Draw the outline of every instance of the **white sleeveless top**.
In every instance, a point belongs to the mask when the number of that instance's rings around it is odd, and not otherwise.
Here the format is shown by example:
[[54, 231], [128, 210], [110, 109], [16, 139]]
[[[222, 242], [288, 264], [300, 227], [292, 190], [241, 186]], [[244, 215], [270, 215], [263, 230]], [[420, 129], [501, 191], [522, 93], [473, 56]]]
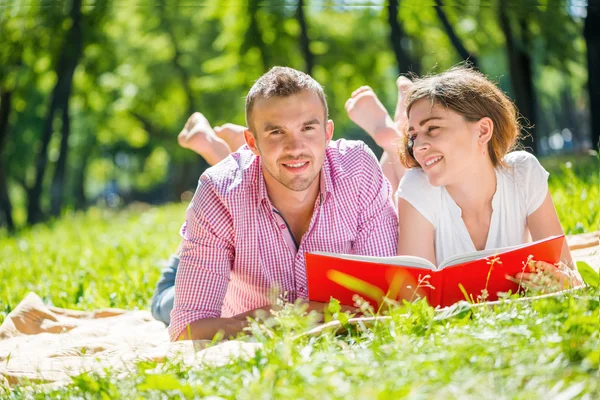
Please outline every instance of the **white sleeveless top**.
[[[540, 207], [548, 192], [548, 173], [532, 154], [522, 151], [517, 151], [508, 154], [504, 157], [507, 167], [496, 167], [497, 188], [492, 200], [493, 210], [485, 249], [490, 249], [522, 244], [530, 240], [525, 219]], [[396, 196], [405, 199], [434, 226], [436, 260], [438, 264], [452, 256], [477, 251], [462, 218], [462, 211], [449, 194], [444, 186], [438, 187], [432, 186], [421, 168], [413, 168], [406, 172], [400, 183]]]

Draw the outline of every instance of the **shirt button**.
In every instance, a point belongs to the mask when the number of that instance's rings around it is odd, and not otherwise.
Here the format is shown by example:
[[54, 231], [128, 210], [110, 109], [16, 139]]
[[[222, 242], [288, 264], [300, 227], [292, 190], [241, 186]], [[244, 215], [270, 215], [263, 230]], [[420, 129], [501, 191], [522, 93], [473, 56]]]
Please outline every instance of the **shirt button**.
[[286, 225], [285, 224], [281, 224], [280, 227], [281, 229], [285, 229], [286, 227]]

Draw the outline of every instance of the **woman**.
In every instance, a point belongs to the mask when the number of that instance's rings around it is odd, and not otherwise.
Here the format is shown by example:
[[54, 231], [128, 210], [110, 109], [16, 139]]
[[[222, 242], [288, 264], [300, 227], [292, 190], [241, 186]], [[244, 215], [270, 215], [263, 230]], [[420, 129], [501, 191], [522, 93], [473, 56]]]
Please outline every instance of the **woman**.
[[[533, 155], [522, 151], [509, 152], [514, 149], [521, 130], [518, 113], [509, 98], [483, 75], [467, 67], [455, 67], [443, 73], [415, 81], [406, 98], [406, 113], [408, 121], [399, 149], [401, 162], [408, 170], [401, 181], [397, 192], [399, 223], [399, 239], [398, 254], [420, 256], [437, 264], [454, 255], [474, 251], [523, 244], [531, 239], [536, 240], [563, 233], [547, 184], [548, 174]], [[570, 287], [581, 283], [565, 242], [559, 267], [543, 262], [535, 262], [535, 268], [551, 277], [557, 288]], [[519, 274], [516, 279], [531, 282], [537, 280], [535, 271]]]

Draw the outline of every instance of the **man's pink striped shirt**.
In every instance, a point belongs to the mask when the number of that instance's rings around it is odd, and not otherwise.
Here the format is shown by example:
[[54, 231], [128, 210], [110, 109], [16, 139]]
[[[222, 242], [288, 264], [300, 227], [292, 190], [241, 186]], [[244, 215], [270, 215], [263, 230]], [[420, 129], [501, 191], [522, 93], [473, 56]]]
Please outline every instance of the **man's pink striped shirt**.
[[396, 212], [392, 201], [391, 188], [371, 150], [362, 142], [341, 140], [329, 142], [321, 174], [321, 189], [308, 229], [296, 249], [286, 224], [273, 207], [268, 197], [260, 160], [245, 146], [205, 172], [201, 177], [195, 194], [188, 208], [181, 234], [183, 239], [175, 285], [175, 297], [169, 330], [171, 340], [176, 340], [190, 323], [205, 318], [229, 317], [272, 303], [273, 291], [284, 293], [288, 302], [308, 297], [308, 292], [304, 253], [318, 251], [379, 256], [391, 256], [396, 254], [398, 225]]

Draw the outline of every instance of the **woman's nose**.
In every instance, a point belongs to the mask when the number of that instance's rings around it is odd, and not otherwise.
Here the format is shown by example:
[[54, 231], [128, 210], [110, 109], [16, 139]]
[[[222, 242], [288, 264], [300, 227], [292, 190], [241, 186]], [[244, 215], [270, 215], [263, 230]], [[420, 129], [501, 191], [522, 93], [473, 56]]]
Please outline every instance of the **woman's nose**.
[[429, 141], [421, 135], [419, 135], [414, 139], [413, 144], [413, 148], [414, 152], [416, 152], [426, 150], [429, 148]]

